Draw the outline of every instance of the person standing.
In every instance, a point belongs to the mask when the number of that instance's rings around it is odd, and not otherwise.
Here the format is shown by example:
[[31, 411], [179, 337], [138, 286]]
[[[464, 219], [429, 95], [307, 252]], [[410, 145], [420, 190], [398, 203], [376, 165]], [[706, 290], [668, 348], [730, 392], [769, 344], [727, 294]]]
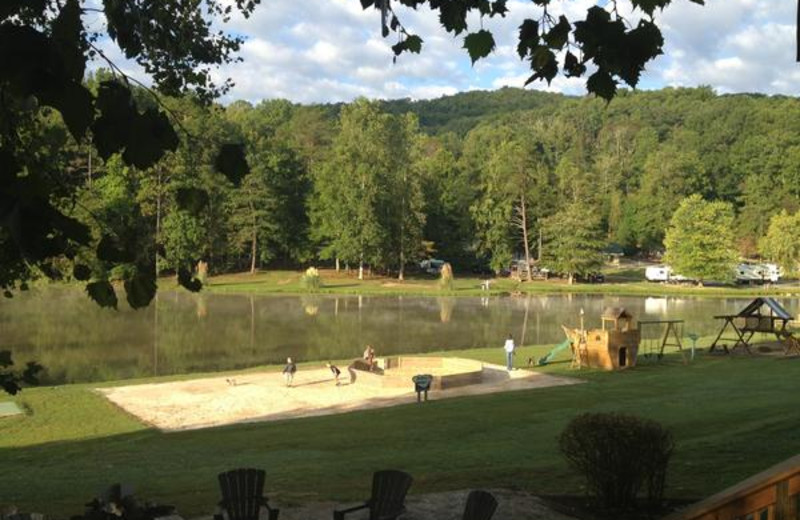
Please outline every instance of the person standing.
[[297, 366], [293, 361], [291, 357], [288, 357], [286, 366], [284, 367], [283, 372], [286, 384], [287, 387], [291, 387], [293, 381], [294, 375], [297, 370]]
[[513, 369], [513, 358], [515, 349], [515, 345], [512, 334], [509, 334], [504, 344], [504, 350], [506, 354], [506, 360], [507, 370], [510, 371]]
[[340, 386], [340, 377], [341, 373], [340, 369], [336, 366], [329, 362], [325, 364], [330, 370], [334, 377], [336, 384], [336, 386]]
[[367, 365], [369, 372], [373, 370], [375, 351], [371, 345], [367, 345], [363, 354], [363, 358]]

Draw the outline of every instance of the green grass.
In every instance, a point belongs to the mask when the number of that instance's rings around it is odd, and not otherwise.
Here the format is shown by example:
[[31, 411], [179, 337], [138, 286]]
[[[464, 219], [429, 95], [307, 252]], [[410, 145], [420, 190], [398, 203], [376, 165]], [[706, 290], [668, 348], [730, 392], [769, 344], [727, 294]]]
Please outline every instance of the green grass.
[[[321, 270], [322, 286], [317, 292], [324, 294], [405, 295], [444, 295], [467, 296], [504, 295], [515, 293], [545, 294], [580, 293], [653, 296], [684, 295], [713, 297], [783, 295], [787, 296], [800, 294], [800, 288], [796, 285], [784, 285], [768, 287], [746, 286], [701, 287], [686, 285], [670, 285], [645, 282], [641, 269], [618, 269], [607, 272], [609, 282], [601, 284], [568, 284], [562, 280], [540, 280], [529, 282], [518, 282], [510, 278], [493, 278], [489, 292], [480, 289], [483, 278], [473, 276], [461, 277], [457, 272], [452, 292], [439, 290], [437, 279], [430, 276], [412, 276], [401, 282], [393, 278], [375, 276], [359, 281], [354, 274], [348, 275], [330, 270]], [[300, 283], [301, 271], [264, 271], [253, 274], [236, 274], [222, 275], [209, 278], [205, 290], [222, 293], [277, 293], [290, 294], [307, 293]], [[164, 288], [172, 288], [175, 280], [163, 278], [159, 284]]]
[[[672, 428], [678, 445], [670, 474], [670, 496], [697, 497], [708, 495], [800, 451], [800, 410], [797, 406], [797, 377], [800, 360], [735, 357], [706, 357], [686, 366], [669, 355], [665, 362], [646, 364], [622, 373], [573, 372], [563, 362], [544, 367], [544, 371], [581, 376], [587, 384], [462, 398], [322, 417], [166, 434], [146, 427], [98, 396], [88, 384], [24, 390], [16, 399], [30, 414], [0, 421], [0, 459], [4, 473], [0, 485], [0, 507], [15, 504], [23, 510], [35, 510], [64, 517], [81, 512], [82, 504], [106, 485], [119, 481], [133, 484], [141, 497], [176, 505], [183, 515], [211, 514], [218, 496], [215, 475], [221, 471], [243, 465], [267, 469], [269, 494], [283, 504], [326, 499], [346, 501], [366, 495], [372, 470], [394, 467], [408, 471], [416, 477], [412, 491], [421, 492], [478, 487], [522, 488], [537, 493], [581, 493], [580, 479], [567, 468], [557, 450], [556, 437], [571, 418], [584, 411], [621, 411], [655, 419]], [[500, 348], [448, 353], [498, 363], [503, 360]], [[517, 360], [546, 353], [546, 347], [523, 347]]]

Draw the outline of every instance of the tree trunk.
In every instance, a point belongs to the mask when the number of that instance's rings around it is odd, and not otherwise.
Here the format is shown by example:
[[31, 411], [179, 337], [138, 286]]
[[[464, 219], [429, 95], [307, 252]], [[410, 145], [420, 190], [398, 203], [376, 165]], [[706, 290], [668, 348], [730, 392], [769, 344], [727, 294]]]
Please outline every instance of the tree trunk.
[[543, 237], [541, 225], [541, 219], [539, 222], [538, 238], [538, 242], [537, 259], [538, 263], [541, 263], [542, 259], [543, 239]]
[[569, 273], [568, 278], [568, 283], [569, 285], [573, 285], [574, 283], [574, 273]]
[[160, 233], [161, 223], [161, 172], [158, 168], [157, 179], [156, 208], [156, 218], [155, 241], [156, 245], [155, 256], [155, 275], [157, 279], [160, 271], [159, 258]]
[[257, 234], [256, 219], [254, 215], [253, 218], [252, 236], [251, 245], [251, 260], [250, 273], [255, 275], [256, 269], [257, 247]]
[[359, 260], [358, 279], [361, 280], [363, 280], [364, 268], [363, 262], [363, 258]]
[[522, 226], [524, 247], [526, 266], [526, 277], [528, 282], [532, 281], [531, 275], [530, 262], [531, 264], [530, 255], [530, 249], [528, 237], [527, 220], [526, 208], [524, 194], [520, 195], [521, 220]]
[[340, 271], [340, 261], [338, 255], [335, 259], [335, 269], [338, 274]]

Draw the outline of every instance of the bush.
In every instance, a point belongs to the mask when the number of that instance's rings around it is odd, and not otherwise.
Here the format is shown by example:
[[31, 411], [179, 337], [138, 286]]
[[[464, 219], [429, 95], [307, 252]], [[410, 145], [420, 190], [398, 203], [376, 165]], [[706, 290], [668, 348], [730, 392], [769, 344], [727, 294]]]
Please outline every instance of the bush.
[[451, 264], [448, 262], [443, 264], [440, 272], [439, 287], [442, 290], [453, 291], [454, 277], [453, 272]]
[[301, 284], [305, 289], [309, 291], [313, 291], [318, 290], [321, 286], [321, 278], [318, 270], [314, 267], [309, 267], [305, 272], [301, 278]]
[[639, 493], [644, 487], [648, 506], [655, 507], [661, 502], [664, 493], [667, 469], [674, 447], [671, 433], [656, 421], [615, 413], [587, 413], [574, 418], [559, 436], [559, 448], [571, 467], [583, 474], [586, 479], [588, 490], [606, 509], [624, 510], [636, 508]]

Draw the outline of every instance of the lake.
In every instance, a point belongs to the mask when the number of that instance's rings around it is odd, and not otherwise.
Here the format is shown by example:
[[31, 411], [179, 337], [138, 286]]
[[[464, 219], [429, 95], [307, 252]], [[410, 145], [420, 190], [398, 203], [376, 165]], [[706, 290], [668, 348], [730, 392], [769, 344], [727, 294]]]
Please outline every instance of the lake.
[[[288, 355], [300, 361], [354, 358], [360, 356], [366, 344], [372, 344], [378, 355], [501, 346], [509, 331], [519, 344], [555, 344], [565, 339], [560, 324], [577, 327], [583, 308], [586, 327], [599, 327], [603, 307], [623, 306], [638, 319], [685, 319], [684, 333], [717, 334], [720, 325], [712, 316], [737, 313], [751, 298], [658, 298], [582, 295], [472, 298], [388, 296], [282, 295], [232, 295], [163, 290], [149, 308], [136, 311], [122, 306], [119, 311], [98, 308], [79, 289], [45, 288], [16, 295], [13, 299], [0, 299], [0, 350], [11, 349], [18, 364], [34, 358], [47, 367], [44, 384], [105, 381], [149, 376], [216, 371], [283, 363]], [[800, 308], [799, 298], [784, 298], [779, 300], [795, 316]], [[645, 335], [657, 335], [655, 328]]]

